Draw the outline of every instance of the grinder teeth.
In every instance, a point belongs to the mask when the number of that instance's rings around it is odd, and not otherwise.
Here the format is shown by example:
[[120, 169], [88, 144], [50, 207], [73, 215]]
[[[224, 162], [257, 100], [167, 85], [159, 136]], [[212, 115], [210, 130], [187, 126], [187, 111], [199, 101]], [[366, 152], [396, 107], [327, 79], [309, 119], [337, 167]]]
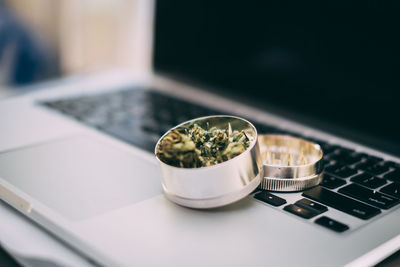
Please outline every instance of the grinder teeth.
[[258, 139], [260, 146], [263, 162], [264, 178], [261, 184], [261, 188], [266, 190], [281, 191], [300, 191], [319, 184], [322, 179], [322, 171], [321, 162], [323, 153], [319, 145], [309, 141], [302, 139], [286, 135], [272, 135], [260, 135]]

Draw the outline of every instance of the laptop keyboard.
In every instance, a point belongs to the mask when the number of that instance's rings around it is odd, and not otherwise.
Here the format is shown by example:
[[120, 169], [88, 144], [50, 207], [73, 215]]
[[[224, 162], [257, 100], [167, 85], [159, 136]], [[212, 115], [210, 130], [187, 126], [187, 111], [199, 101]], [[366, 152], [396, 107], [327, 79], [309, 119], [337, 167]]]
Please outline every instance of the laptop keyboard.
[[[289, 203], [283, 198], [263, 190], [257, 190], [254, 195], [255, 199], [278, 208], [307, 220], [319, 216], [313, 222], [336, 232], [342, 232], [350, 229], [347, 225], [333, 218], [318, 215], [323, 214], [332, 208], [366, 221], [398, 205], [400, 197], [400, 164], [337, 145], [309, 137], [304, 137], [310, 140], [320, 144], [324, 152], [324, 179], [320, 185], [302, 193], [304, 198], [294, 203]], [[97, 129], [104, 133], [153, 153], [156, 142], [167, 130], [180, 123], [197, 117], [220, 114], [230, 114], [224, 111], [209, 108], [149, 89], [136, 88], [135, 90], [124, 90], [105, 93], [43, 102], [41, 104], [79, 121], [86, 125]], [[280, 133], [303, 137], [299, 134], [280, 129], [267, 124], [253, 123], [260, 134], [271, 133]]]
[[222, 113], [204, 107], [149, 90], [135, 89], [137, 90], [125, 90], [97, 95], [93, 95], [55, 101], [45, 102], [42, 104], [59, 111], [66, 115], [74, 118], [89, 126], [96, 128], [105, 133], [131, 144], [153, 153], [156, 142], [160, 136], [175, 125], [195, 117]]

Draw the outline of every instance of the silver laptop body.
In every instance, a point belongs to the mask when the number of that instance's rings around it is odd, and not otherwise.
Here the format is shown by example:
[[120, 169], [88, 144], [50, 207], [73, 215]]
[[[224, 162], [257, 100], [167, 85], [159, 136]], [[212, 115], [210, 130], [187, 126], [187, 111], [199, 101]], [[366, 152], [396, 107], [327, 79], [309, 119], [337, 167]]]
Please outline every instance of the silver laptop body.
[[[395, 162], [400, 163], [398, 158], [325, 132], [214, 94], [206, 90], [153, 73], [137, 74], [121, 71], [113, 71], [75, 79], [66, 79], [31, 93], [5, 99], [0, 102], [0, 193], [1, 199], [61, 240], [99, 265], [110, 266], [344, 266], [365, 266], [377, 263], [400, 248], [400, 210], [396, 207], [384, 211], [370, 220], [363, 220], [333, 208], [313, 219], [307, 220], [283, 210], [283, 206], [276, 207], [254, 199], [254, 194], [235, 204], [212, 210], [197, 210], [181, 207], [168, 201], [162, 194], [159, 168], [152, 153], [136, 147], [47, 108], [39, 103], [48, 101], [113, 92], [128, 87], [132, 90], [147, 88], [203, 106], [245, 116], [258, 123], [266, 123], [293, 132]], [[342, 233], [337, 233], [314, 223], [315, 219], [323, 216], [330, 217], [347, 225], [350, 229]], [[301, 192], [287, 194], [273, 193], [291, 204], [303, 198]]]

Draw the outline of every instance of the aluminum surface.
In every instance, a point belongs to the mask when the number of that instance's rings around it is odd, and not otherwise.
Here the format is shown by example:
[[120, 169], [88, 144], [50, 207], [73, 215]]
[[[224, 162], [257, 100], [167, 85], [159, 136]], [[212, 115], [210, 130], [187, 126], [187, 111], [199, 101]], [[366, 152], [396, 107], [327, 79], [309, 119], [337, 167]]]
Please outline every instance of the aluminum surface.
[[[162, 184], [165, 194], [169, 199], [178, 204], [189, 207], [202, 209], [220, 207], [234, 202], [244, 197], [257, 187], [261, 181], [262, 162], [257, 137], [257, 132], [254, 126], [248, 121], [238, 117], [221, 115], [203, 117], [185, 122], [173, 128], [186, 127], [193, 123], [196, 123], [205, 128], [209, 127], [226, 128], [230, 122], [232, 130], [244, 130], [251, 142], [246, 151], [230, 160], [212, 166], [197, 168], [182, 168], [171, 166], [163, 162], [156, 156], [160, 164], [162, 173]], [[155, 153], [157, 156], [157, 149], [160, 142], [172, 129], [161, 137], [156, 146]]]
[[[55, 214], [36, 201], [32, 213], [27, 216], [36, 222], [32, 227], [37, 227], [39, 233], [44, 228], [84, 255], [106, 266], [129, 266], [140, 265], [167, 266], [209, 266], [215, 264], [224, 265], [265, 266], [265, 257], [254, 257], [254, 255], [264, 255], [267, 250], [268, 264], [272, 266], [319, 266], [328, 264], [332, 266], [343, 266], [361, 255], [370, 256], [361, 265], [376, 265], [380, 259], [393, 253], [399, 248], [399, 242], [394, 244], [389, 240], [394, 236], [400, 237], [398, 224], [400, 213], [399, 208], [384, 211], [375, 218], [367, 221], [357, 219], [334, 209], [330, 209], [322, 215], [334, 218], [350, 226], [350, 231], [339, 236], [321, 227], [315, 226], [313, 220], [308, 221], [267, 204], [260, 203], [249, 198], [217, 211], [200, 211], [181, 208], [170, 203], [162, 195], [143, 202], [95, 218], [91, 220], [72, 224], [62, 220]], [[52, 85], [49, 89], [4, 101], [0, 104], [2, 128], [0, 134], [0, 150], [13, 149], [46, 140], [68, 136], [71, 132], [84, 134], [93, 138], [97, 138], [132, 154], [132, 160], [139, 158], [156, 163], [154, 155], [119, 141], [62, 116], [33, 105], [31, 100], [43, 97], [59, 97], [79, 94], [90, 91], [97, 92], [103, 88], [109, 90], [120, 90], [114, 83], [111, 87], [101, 76], [93, 78], [93, 88], [87, 88], [89, 78], [85, 76], [80, 82], [68, 80], [68, 84], [60, 85]], [[266, 123], [331, 143], [400, 163], [400, 158], [382, 152], [377, 150], [267, 112], [262, 111], [174, 80], [168, 80], [157, 75], [152, 87], [162, 91], [203, 105], [238, 113], [260, 123]], [[36, 253], [36, 246], [33, 251], [25, 246], [28, 240], [36, 240], [34, 235], [28, 235], [26, 231], [18, 226], [18, 231], [7, 231], [7, 227], [0, 228], [3, 232], [21, 239], [19, 251], [23, 253]], [[277, 194], [293, 204], [302, 198], [301, 193]], [[149, 176], [146, 170], [138, 170], [135, 175], [147, 180]], [[24, 219], [22, 213], [11, 210], [8, 212]], [[8, 225], [7, 216], [2, 216], [3, 226]], [[305, 257], [311, 250], [316, 252], [313, 257]], [[299, 245], [295, 240], [310, 240]], [[215, 247], [222, 248], [222, 253], [216, 253]], [[287, 257], [287, 251], [293, 251], [292, 257]], [[277, 226], [287, 232], [277, 231]], [[156, 251], [159, 257], [151, 257]], [[356, 262], [353, 266], [360, 266], [360, 262]], [[390, 245], [384, 248], [379, 244]], [[130, 73], [128, 81], [133, 79]], [[26, 131], [27, 125], [32, 130]], [[49, 256], [56, 258], [56, 253]], [[159, 168], [155, 163], [153, 169]]]

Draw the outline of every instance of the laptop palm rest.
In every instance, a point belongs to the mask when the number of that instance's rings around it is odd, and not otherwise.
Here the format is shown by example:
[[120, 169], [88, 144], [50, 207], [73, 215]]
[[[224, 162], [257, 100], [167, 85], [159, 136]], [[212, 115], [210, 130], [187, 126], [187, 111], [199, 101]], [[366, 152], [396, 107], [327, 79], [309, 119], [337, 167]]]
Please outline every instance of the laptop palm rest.
[[111, 145], [80, 136], [70, 138], [23, 148], [16, 150], [0, 153], [0, 177], [65, 217], [72, 220], [80, 220], [141, 201], [158, 195], [162, 192], [158, 170], [152, 163], [142, 158], [116, 148]]

